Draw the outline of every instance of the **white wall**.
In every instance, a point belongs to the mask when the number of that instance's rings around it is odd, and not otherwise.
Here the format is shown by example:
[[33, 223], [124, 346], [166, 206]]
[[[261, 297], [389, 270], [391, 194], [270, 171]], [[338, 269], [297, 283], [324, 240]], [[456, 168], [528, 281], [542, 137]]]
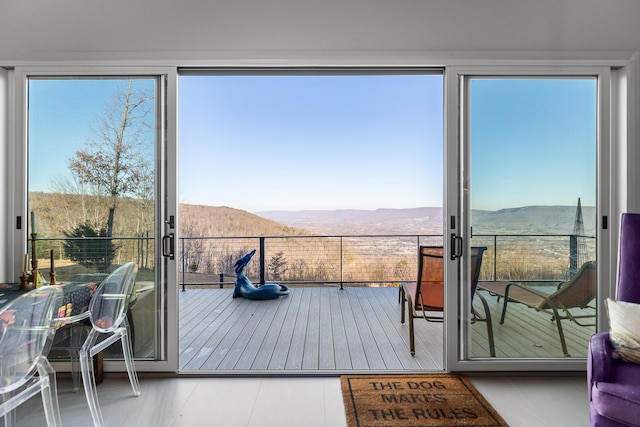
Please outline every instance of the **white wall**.
[[0, 0], [0, 64], [23, 61], [52, 60], [74, 60], [87, 61], [120, 59], [151, 60], [262, 59], [310, 55], [338, 56], [342, 53], [362, 53], [415, 51], [431, 54], [435, 53], [491, 51], [547, 51], [570, 53], [589, 51], [640, 51], [640, 1], [634, 0], [253, 0]]

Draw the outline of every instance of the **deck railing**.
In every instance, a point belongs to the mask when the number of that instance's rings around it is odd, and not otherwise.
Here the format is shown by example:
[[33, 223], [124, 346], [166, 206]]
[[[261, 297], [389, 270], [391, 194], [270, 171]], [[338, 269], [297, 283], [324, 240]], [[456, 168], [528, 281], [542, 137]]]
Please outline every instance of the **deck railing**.
[[[285, 284], [326, 285], [340, 286], [349, 285], [381, 286], [404, 281], [415, 281], [417, 273], [417, 261], [418, 245], [442, 246], [444, 237], [438, 234], [426, 235], [409, 235], [390, 234], [364, 235], [285, 236], [225, 237], [183, 237], [179, 238], [180, 281], [183, 291], [187, 285], [213, 285], [221, 287], [234, 284], [233, 263], [252, 249], [258, 250], [253, 260], [247, 265], [245, 274], [257, 285], [271, 281]], [[483, 263], [480, 280], [504, 280], [545, 283], [551, 281], [567, 280], [575, 271], [575, 264], [595, 259], [595, 236], [528, 234], [479, 234], [473, 236], [472, 246], [488, 246]], [[205, 280], [214, 276], [216, 280]]]
[[[416, 279], [418, 245], [442, 246], [444, 236], [437, 234], [362, 234], [358, 235], [294, 235], [286, 236], [222, 237], [216, 236], [200, 237], [186, 236], [180, 237], [176, 251], [179, 264], [179, 285], [183, 290], [190, 285], [215, 286], [234, 285], [233, 265], [237, 259], [253, 249], [257, 250], [255, 257], [246, 267], [246, 275], [256, 284], [274, 281], [292, 285], [299, 284], [323, 286], [365, 285], [370, 286], [382, 286]], [[474, 234], [471, 246], [486, 246], [480, 280], [508, 280], [522, 282], [543, 282], [565, 280], [584, 262], [595, 259], [595, 236], [531, 234]], [[52, 248], [55, 253], [56, 265], [72, 265], [71, 273], [102, 273], [109, 267], [100, 263], [108, 259], [117, 264], [135, 260], [142, 268], [154, 269], [154, 237], [123, 238], [41, 238], [37, 239], [39, 259]], [[85, 243], [84, 255], [93, 261], [93, 266], [81, 268], [79, 260], [70, 260], [63, 247], [71, 240], [79, 240]], [[109, 247], [116, 248], [112, 256], [105, 254]], [[49, 265], [40, 265], [40, 269], [47, 269]], [[59, 277], [64, 281], [72, 277]]]

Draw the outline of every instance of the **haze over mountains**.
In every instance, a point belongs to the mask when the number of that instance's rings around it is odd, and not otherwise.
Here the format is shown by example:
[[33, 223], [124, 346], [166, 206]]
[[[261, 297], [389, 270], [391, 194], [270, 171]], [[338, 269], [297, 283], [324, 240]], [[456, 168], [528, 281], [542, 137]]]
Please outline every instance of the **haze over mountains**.
[[442, 234], [442, 208], [413, 208], [408, 209], [347, 210], [315, 210], [293, 211], [269, 211], [255, 213], [260, 216], [291, 227], [301, 228], [322, 234], [385, 234], [389, 233], [398, 234]]
[[[426, 235], [431, 234], [442, 234], [443, 215], [442, 208], [426, 207], [395, 209], [358, 210], [354, 209], [336, 210], [270, 211], [250, 212], [230, 207], [180, 204], [180, 227], [182, 236], [260, 236], [317, 234], [321, 235], [388, 234]], [[473, 210], [472, 215], [473, 234], [569, 234], [573, 232], [576, 210], [576, 206], [526, 206], [492, 211]], [[45, 237], [61, 237], [71, 226], [84, 220], [85, 206], [101, 206], [98, 199], [87, 196], [35, 192], [30, 194], [29, 205], [40, 214], [39, 231]], [[134, 235], [139, 224], [138, 213], [140, 208], [134, 199], [123, 199], [116, 215], [116, 228], [121, 235]], [[595, 207], [583, 205], [582, 210], [585, 235], [595, 236]], [[145, 219], [153, 216], [153, 208], [150, 203], [144, 215]]]
[[[256, 215], [291, 227], [300, 228], [322, 234], [442, 234], [443, 213], [441, 208], [422, 207], [407, 209], [347, 210], [332, 210], [274, 211], [257, 212]], [[528, 206], [494, 211], [485, 211], [473, 210], [472, 215], [474, 234], [496, 233], [513, 234], [569, 234], [573, 232], [576, 214], [576, 206]], [[583, 223], [586, 235], [595, 235], [595, 207], [582, 207]]]

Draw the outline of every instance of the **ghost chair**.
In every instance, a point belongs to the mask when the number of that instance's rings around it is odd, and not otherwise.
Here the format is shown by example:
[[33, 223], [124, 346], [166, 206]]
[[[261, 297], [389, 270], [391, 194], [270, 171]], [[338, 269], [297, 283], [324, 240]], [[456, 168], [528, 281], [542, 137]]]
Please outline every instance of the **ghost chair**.
[[51, 349], [51, 353], [63, 352], [67, 354], [71, 364], [71, 372], [74, 393], [79, 390], [81, 382], [81, 374], [79, 360], [79, 352], [91, 328], [88, 309], [76, 315], [60, 317], [56, 319], [56, 332]]
[[89, 317], [92, 327], [86, 340], [80, 351], [80, 363], [83, 382], [87, 399], [95, 426], [105, 426], [99, 405], [94, 372], [93, 357], [117, 341], [121, 341], [124, 359], [131, 385], [135, 396], [139, 396], [140, 392], [138, 380], [134, 365], [127, 313], [137, 270], [136, 264], [132, 262], [123, 265], [110, 274], [99, 286], [92, 298], [89, 307]]
[[5, 426], [14, 425], [16, 408], [36, 394], [41, 393], [47, 426], [61, 426], [61, 421], [57, 395], [56, 374], [46, 357], [55, 333], [54, 318], [61, 295], [60, 289], [52, 285], [33, 290], [21, 295], [0, 309], [0, 417], [4, 417]]
[[81, 382], [81, 373], [79, 365], [79, 351], [82, 346], [87, 335], [87, 330], [90, 326], [85, 325], [81, 322], [88, 317], [88, 312], [77, 316], [71, 317], [59, 322], [75, 322], [75, 323], [67, 325], [57, 331], [51, 351], [52, 353], [57, 352], [66, 352], [71, 364], [71, 371], [73, 390], [75, 393], [79, 390]]

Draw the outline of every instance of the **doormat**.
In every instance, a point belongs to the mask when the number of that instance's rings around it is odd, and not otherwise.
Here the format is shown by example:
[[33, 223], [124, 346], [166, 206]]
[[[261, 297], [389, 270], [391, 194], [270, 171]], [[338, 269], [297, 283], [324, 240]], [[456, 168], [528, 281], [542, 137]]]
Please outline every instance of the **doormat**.
[[347, 419], [347, 427], [423, 427], [434, 426], [457, 427], [502, 427], [508, 425], [475, 388], [465, 376], [447, 374], [417, 375], [341, 375], [341, 384]]

